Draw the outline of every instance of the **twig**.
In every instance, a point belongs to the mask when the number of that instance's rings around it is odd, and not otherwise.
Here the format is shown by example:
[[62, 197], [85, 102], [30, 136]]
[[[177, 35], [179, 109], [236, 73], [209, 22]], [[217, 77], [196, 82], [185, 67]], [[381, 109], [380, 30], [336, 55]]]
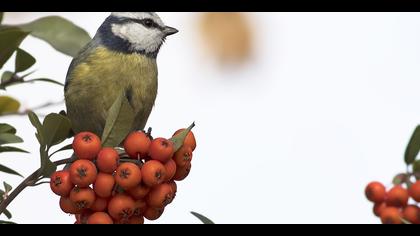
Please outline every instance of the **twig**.
[[36, 183], [32, 185], [31, 186], [31, 187], [38, 186], [44, 184], [50, 183], [50, 181], [44, 181], [42, 182]]
[[[8, 197], [0, 203], [0, 214], [2, 214], [7, 207], [26, 187], [33, 186], [35, 185], [42, 173], [41, 172], [41, 168], [40, 168], [34, 172], [30, 175], [12, 191]], [[58, 166], [63, 164], [70, 163], [74, 161], [74, 158], [68, 158], [66, 159], [65, 159], [54, 162], [54, 164]]]
[[[28, 114], [29, 112], [38, 110], [52, 106], [59, 105], [64, 103], [64, 100], [60, 100], [62, 101], [52, 102], [47, 102], [43, 104], [36, 106], [32, 108], [28, 108], [22, 111], [14, 112], [5, 113], [0, 116], [14, 116], [12, 115], [24, 116]], [[43, 116], [41, 115], [37, 114], [39, 115], [37, 116]]]

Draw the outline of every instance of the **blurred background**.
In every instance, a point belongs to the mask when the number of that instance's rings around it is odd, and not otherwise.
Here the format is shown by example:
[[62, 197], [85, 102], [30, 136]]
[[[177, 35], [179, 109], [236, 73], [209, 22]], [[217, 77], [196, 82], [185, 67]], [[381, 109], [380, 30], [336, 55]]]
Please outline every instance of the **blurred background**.
[[[420, 121], [420, 13], [174, 13], [158, 13], [166, 24], [177, 28], [181, 31], [167, 40], [158, 57], [159, 75], [159, 88], [157, 102], [147, 125], [153, 127], [154, 135], [169, 137], [174, 131], [195, 121], [197, 126], [194, 130], [198, 142], [190, 176], [178, 185], [177, 197], [160, 219], [152, 223], [200, 223], [188, 212], [196, 211], [205, 215], [217, 223], [380, 223], [372, 214], [372, 206], [364, 197], [364, 187], [369, 181], [378, 180], [391, 185], [392, 176], [406, 169], [403, 160], [404, 150], [413, 130]], [[14, 216], [13, 220], [20, 223], [73, 223], [75, 218], [62, 213], [58, 204], [59, 198], [51, 192], [47, 184], [40, 187], [25, 190], [9, 207]], [[27, 176], [39, 166], [35, 133], [27, 117], [1, 117], [0, 122], [10, 122], [26, 142], [18, 146], [31, 150], [32, 154], [1, 154], [1, 162]], [[53, 78], [63, 83], [71, 58], [57, 52], [44, 42], [33, 38], [27, 38], [21, 46], [37, 58], [35, 76]], [[109, 13], [16, 12], [5, 14], [4, 23], [23, 23], [48, 15], [57, 15], [67, 18], [85, 29], [93, 36], [99, 26]], [[62, 87], [50, 84], [38, 83], [7, 88], [8, 93], [19, 99], [24, 107], [30, 108], [49, 101], [55, 102], [63, 99]], [[0, 174], [0, 178], [15, 186], [22, 180], [18, 177]], [[46, 114], [64, 109], [64, 103], [38, 112]], [[67, 157], [69, 153], [62, 153], [59, 158]], [[13, 69], [13, 63], [4, 67]]]

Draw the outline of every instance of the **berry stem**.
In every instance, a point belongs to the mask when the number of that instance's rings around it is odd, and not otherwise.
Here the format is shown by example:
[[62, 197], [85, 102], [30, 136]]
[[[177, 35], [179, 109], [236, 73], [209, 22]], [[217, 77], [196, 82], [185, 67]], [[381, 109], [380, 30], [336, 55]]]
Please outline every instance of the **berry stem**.
[[[0, 204], [0, 214], [2, 214], [6, 209], [11, 202], [27, 187], [32, 186], [36, 186], [39, 178], [42, 175], [41, 168], [40, 168], [34, 172], [30, 175], [13, 190], [7, 198], [3, 200]], [[54, 162], [54, 164], [58, 166], [63, 164], [70, 163], [74, 161], [74, 158], [68, 158], [66, 159], [65, 159]]]

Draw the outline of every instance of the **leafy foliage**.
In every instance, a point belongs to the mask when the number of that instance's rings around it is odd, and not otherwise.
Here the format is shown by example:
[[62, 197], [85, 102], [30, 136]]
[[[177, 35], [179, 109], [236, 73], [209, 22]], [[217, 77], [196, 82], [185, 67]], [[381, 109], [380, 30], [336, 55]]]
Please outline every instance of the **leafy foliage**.
[[413, 133], [411, 138], [407, 146], [405, 153], [405, 161], [407, 165], [411, 164], [415, 161], [418, 154], [420, 150], [420, 125], [418, 125]]
[[127, 135], [130, 131], [132, 127], [134, 119], [134, 112], [131, 106], [125, 96], [123, 92], [119, 95], [111, 107], [108, 112], [104, 130], [101, 138], [103, 146], [108, 147], [114, 147], [119, 145]]
[[203, 224], [214, 224], [214, 222], [205, 216], [201, 214], [195, 212], [191, 212], [191, 214], [198, 218]]

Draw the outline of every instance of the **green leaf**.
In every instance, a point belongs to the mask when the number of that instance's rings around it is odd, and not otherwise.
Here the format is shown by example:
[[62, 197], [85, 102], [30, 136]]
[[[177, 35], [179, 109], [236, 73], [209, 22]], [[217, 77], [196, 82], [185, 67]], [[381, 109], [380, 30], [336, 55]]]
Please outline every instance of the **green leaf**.
[[10, 174], [17, 175], [21, 177], [23, 177], [22, 175], [15, 171], [7, 167], [0, 164], [0, 172], [2, 172]]
[[191, 214], [198, 218], [202, 223], [207, 224], [213, 224], [215, 223], [206, 217], [200, 214], [195, 212], [191, 212]]
[[28, 114], [29, 119], [31, 123], [37, 130], [36, 136], [38, 140], [41, 145], [45, 145], [45, 141], [43, 129], [42, 125], [38, 117], [34, 112], [30, 111]]
[[411, 222], [405, 219], [400, 217], [400, 218], [404, 225], [405, 224], [413, 224]]
[[188, 128], [179, 133], [175, 136], [170, 139], [174, 144], [174, 150], [175, 152], [179, 150], [182, 146], [186, 137], [191, 130], [195, 127], [195, 123], [193, 122]]
[[57, 170], [57, 166], [51, 161], [48, 159], [45, 164], [45, 166], [42, 171], [42, 175], [45, 177], [49, 177]]
[[17, 49], [21, 43], [26, 37], [29, 33], [25, 32], [18, 28], [10, 27], [12, 28], [8, 28], [0, 30], [0, 70], [3, 66], [9, 59]]
[[17, 224], [15, 222], [9, 221], [0, 220], [0, 224]]
[[4, 215], [9, 219], [13, 218], [12, 217], [12, 215], [6, 208], [3, 212]]
[[416, 160], [413, 164], [413, 172], [418, 173], [420, 173], [420, 160]]
[[33, 79], [25, 81], [25, 83], [40, 82], [45, 82], [52, 83], [57, 85], [64, 86], [64, 84], [60, 82], [50, 79], [46, 78], [35, 78], [37, 79]]
[[407, 146], [405, 153], [405, 161], [407, 165], [411, 164], [415, 161], [419, 151], [420, 151], [420, 125], [418, 125], [413, 133], [411, 138]]
[[107, 114], [107, 118], [102, 136], [102, 143], [104, 147], [114, 147], [119, 145], [128, 134], [131, 130], [134, 119], [134, 112], [126, 97], [124, 93], [120, 93], [120, 94], [113, 104], [109, 110]]
[[44, 120], [43, 123], [43, 131], [45, 140], [45, 144], [49, 147], [53, 146], [67, 139], [69, 133], [71, 129], [71, 121], [66, 117], [62, 115], [54, 113], [50, 113], [52, 114], [47, 115]]
[[5, 71], [2, 75], [1, 79], [1, 83], [5, 83], [9, 82], [12, 78], [14, 73], [10, 71]]
[[69, 150], [73, 149], [73, 145], [71, 144], [67, 144], [69, 145], [64, 146], [61, 148], [57, 150], [48, 156], [50, 156], [50, 157], [57, 153], [62, 151]]
[[27, 24], [19, 25], [19, 27], [25, 31], [29, 31], [32, 36], [42, 39], [48, 43], [57, 50], [70, 56], [75, 57], [84, 45], [85, 46], [91, 39], [88, 33], [83, 29], [77, 26], [68, 20], [58, 16], [50, 16], [48, 17], [41, 18]]
[[12, 185], [11, 187], [8, 183], [4, 182], [3, 181], [4, 188], [6, 192], [10, 192], [12, 189]]
[[404, 183], [408, 180], [408, 176], [406, 174], [402, 173], [397, 175], [396, 175], [393, 180], [393, 184], [395, 185], [399, 185]]
[[14, 152], [29, 153], [28, 151], [15, 147], [9, 146], [0, 146], [0, 153], [5, 152]]
[[13, 98], [6, 96], [0, 96], [0, 115], [6, 114], [9, 113], [13, 113], [18, 111], [20, 107], [20, 103], [16, 100]]
[[40, 145], [40, 150], [41, 168], [41, 172], [42, 176], [46, 177], [50, 177], [52, 173], [56, 171], [57, 167], [49, 158], [47, 150], [45, 145]]
[[16, 129], [12, 126], [8, 124], [2, 123], [0, 123], [0, 133], [5, 133], [16, 134]]
[[19, 137], [14, 134], [8, 133], [0, 133], [0, 145], [12, 143], [20, 143], [24, 141]]
[[35, 64], [36, 60], [34, 57], [27, 52], [22, 49], [18, 48], [17, 50], [15, 62], [15, 72], [20, 72], [24, 71], [28, 69], [33, 65]]

